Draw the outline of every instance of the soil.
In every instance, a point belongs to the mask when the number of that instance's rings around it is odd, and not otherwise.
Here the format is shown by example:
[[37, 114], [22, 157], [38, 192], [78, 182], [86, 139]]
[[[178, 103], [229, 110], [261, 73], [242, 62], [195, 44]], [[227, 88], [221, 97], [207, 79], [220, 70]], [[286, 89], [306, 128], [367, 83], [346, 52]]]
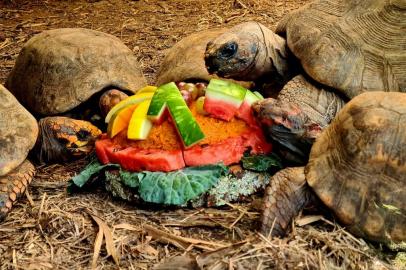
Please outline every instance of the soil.
[[[124, 269], [148, 269], [161, 263], [166, 262], [160, 269], [199, 269], [196, 264], [203, 265], [205, 269], [385, 269], [403, 267], [392, 260], [397, 255], [353, 236], [334, 222], [333, 218], [314, 215], [300, 216], [292, 227], [292, 231], [286, 238], [278, 239], [261, 235], [254, 230], [260, 213], [257, 199], [249, 203], [232, 204], [222, 208], [179, 209], [132, 205], [115, 200], [100, 188], [92, 192], [68, 195], [66, 191], [67, 181], [84, 167], [87, 161], [81, 160], [70, 164], [41, 166], [37, 168], [37, 174], [25, 197], [19, 201], [0, 227], [0, 269], [117, 269], [118, 265]], [[90, 1], [14, 0], [2, 0], [0, 6], [0, 83], [4, 83], [23, 44], [34, 35], [44, 30], [66, 27], [83, 27], [110, 33], [120, 38], [135, 54], [149, 83], [153, 84], [157, 70], [166, 50], [182, 38], [194, 32], [215, 27], [232, 26], [241, 22], [255, 20], [273, 29], [284, 14], [304, 5], [310, 1], [218, 0], [174, 0], [170, 1], [148, 0], [131, 1], [117, 0]]]

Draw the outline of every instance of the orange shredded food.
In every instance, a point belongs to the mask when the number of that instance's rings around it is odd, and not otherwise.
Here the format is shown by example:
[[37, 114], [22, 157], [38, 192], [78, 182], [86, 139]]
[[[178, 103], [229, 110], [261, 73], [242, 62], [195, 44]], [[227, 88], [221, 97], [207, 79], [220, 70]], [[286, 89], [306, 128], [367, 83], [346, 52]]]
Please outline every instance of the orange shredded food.
[[[137, 148], [146, 149], [173, 150], [182, 148], [182, 143], [174, 126], [166, 119], [162, 124], [153, 126], [146, 140], [131, 140], [127, 139], [127, 130], [124, 130], [114, 137], [113, 141], [121, 145], [125, 145]], [[244, 132], [249, 130], [249, 126], [242, 120], [234, 118], [229, 122], [228, 122], [200, 114], [196, 112], [195, 103], [191, 103], [190, 109], [200, 127], [205, 135], [205, 138], [197, 144], [212, 144], [223, 141], [228, 138], [237, 136]]]

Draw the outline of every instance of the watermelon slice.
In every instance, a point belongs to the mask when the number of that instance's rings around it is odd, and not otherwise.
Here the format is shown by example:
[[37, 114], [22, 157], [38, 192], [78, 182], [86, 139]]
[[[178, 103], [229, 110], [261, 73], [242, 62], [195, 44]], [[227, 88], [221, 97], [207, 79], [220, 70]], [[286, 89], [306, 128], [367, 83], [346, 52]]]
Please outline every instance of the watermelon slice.
[[226, 121], [230, 121], [234, 116], [241, 105], [245, 97], [247, 89], [237, 84], [217, 79], [212, 79], [207, 87], [205, 95], [204, 110], [208, 113], [213, 117], [221, 119]]
[[142, 150], [130, 147], [123, 150], [114, 153], [115, 157], [120, 165], [125, 169], [131, 171], [156, 171], [167, 172], [182, 169], [185, 165], [183, 158], [182, 150], [177, 150], [169, 151], [149, 149], [150, 150]]
[[180, 136], [185, 147], [189, 147], [200, 141], [205, 137], [203, 133], [188, 107], [175, 83], [173, 82], [160, 86], [155, 93], [152, 99], [147, 113], [147, 117], [154, 122], [160, 122], [167, 107], [173, 122]]
[[253, 115], [251, 105], [255, 102], [259, 100], [263, 99], [263, 96], [261, 99], [256, 93], [260, 94], [258, 92], [254, 93], [247, 89], [245, 97], [243, 102], [236, 112], [236, 116], [241, 119], [245, 121], [247, 124], [252, 125], [256, 125], [256, 121]]

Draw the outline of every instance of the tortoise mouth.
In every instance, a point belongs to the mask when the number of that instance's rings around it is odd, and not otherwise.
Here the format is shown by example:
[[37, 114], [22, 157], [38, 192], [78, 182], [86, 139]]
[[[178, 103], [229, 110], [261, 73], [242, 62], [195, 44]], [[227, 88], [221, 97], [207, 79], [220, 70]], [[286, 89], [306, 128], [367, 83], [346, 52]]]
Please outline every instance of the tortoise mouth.
[[93, 151], [94, 147], [94, 141], [93, 143], [84, 145], [76, 148], [72, 147], [68, 149], [71, 155], [75, 157], [80, 157], [85, 156], [89, 154]]
[[282, 125], [274, 125], [271, 129], [272, 131], [270, 135], [271, 139], [292, 154], [291, 156], [295, 158], [294, 161], [300, 163], [305, 164], [308, 158], [312, 144], [307, 142], [306, 140], [301, 140], [297, 133], [294, 132], [290, 129]]

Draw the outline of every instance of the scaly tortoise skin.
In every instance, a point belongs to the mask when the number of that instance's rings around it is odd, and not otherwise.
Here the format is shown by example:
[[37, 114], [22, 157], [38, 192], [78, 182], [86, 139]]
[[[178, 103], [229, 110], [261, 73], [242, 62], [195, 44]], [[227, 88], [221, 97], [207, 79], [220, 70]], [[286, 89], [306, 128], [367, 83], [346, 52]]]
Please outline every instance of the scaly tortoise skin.
[[47, 117], [40, 119], [39, 123], [40, 133], [37, 141], [33, 150], [39, 162], [44, 163], [50, 160], [61, 162], [66, 162], [73, 159], [78, 159], [87, 155], [93, 150], [95, 141], [102, 132], [96, 127], [89, 122], [60, 116], [61, 117]]
[[35, 174], [35, 167], [26, 159], [23, 163], [8, 174], [0, 177], [0, 221], [4, 219], [18, 199], [22, 196], [31, 182]]
[[287, 168], [274, 175], [266, 192], [262, 222], [262, 231], [267, 235], [273, 226], [273, 235], [279, 235], [283, 234], [293, 218], [298, 212], [315, 194], [336, 216], [340, 222], [356, 235], [371, 240], [389, 244], [406, 242], [406, 163], [406, 93], [367, 92], [354, 98], [343, 108], [332, 122], [317, 139], [311, 150], [309, 162], [305, 167]]
[[38, 132], [38, 127], [35, 118], [22, 106], [18, 102], [12, 94], [0, 84], [0, 163], [0, 220], [2, 220], [9, 211], [15, 202], [24, 192], [28, 185], [31, 181], [35, 173], [34, 167], [26, 158], [30, 150], [34, 146]]
[[325, 90], [326, 88], [319, 85], [317, 88], [315, 82], [311, 83], [303, 75], [297, 75], [285, 85], [278, 95], [277, 99], [267, 98], [253, 104], [254, 114], [265, 130], [265, 132], [272, 140], [283, 146], [278, 149], [283, 158], [293, 164], [298, 165], [306, 164], [310, 150], [315, 140], [343, 107], [345, 104], [344, 100], [332, 91]]

